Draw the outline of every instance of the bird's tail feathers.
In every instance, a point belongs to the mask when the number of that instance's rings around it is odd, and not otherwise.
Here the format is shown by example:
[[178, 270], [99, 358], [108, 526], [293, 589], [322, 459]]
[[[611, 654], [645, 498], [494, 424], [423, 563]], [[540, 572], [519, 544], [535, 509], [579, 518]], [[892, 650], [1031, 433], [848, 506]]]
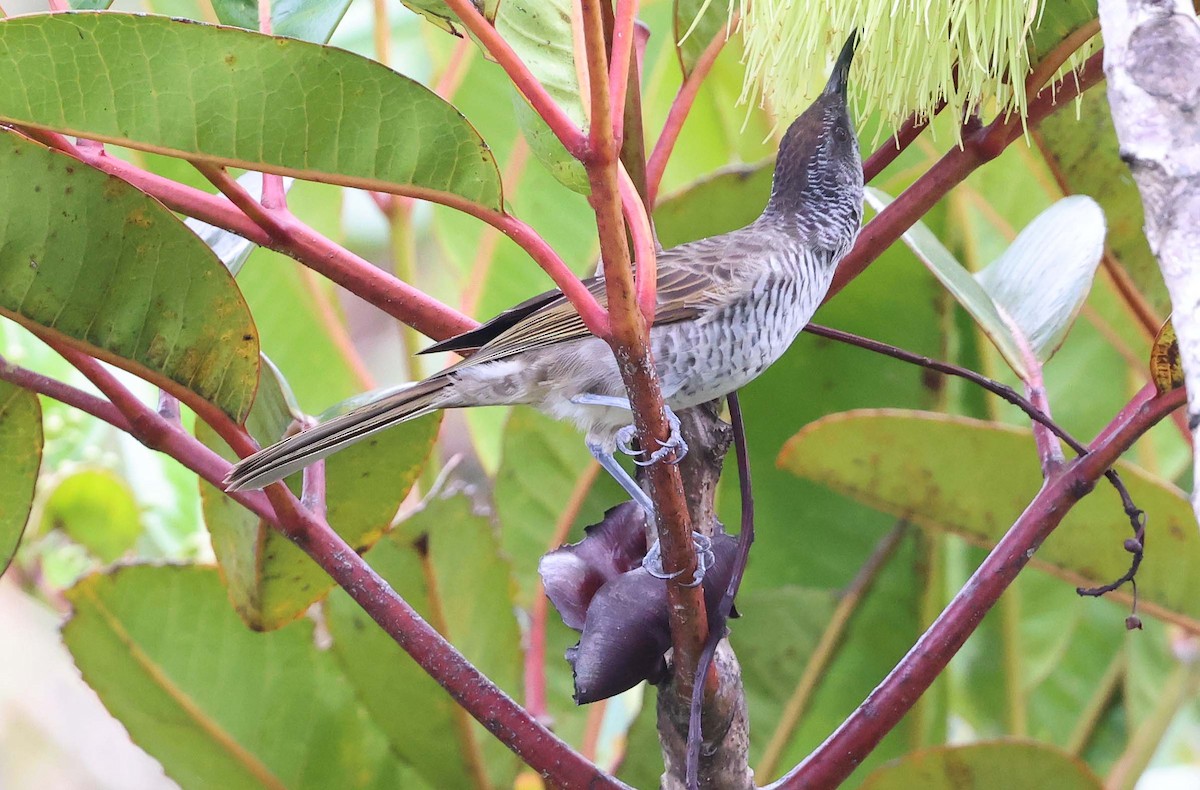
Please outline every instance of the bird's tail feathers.
[[263, 449], [236, 464], [225, 479], [227, 492], [262, 488], [310, 465], [347, 446], [394, 425], [439, 410], [445, 403], [445, 389], [449, 382], [446, 378], [436, 377], [393, 390], [354, 409]]

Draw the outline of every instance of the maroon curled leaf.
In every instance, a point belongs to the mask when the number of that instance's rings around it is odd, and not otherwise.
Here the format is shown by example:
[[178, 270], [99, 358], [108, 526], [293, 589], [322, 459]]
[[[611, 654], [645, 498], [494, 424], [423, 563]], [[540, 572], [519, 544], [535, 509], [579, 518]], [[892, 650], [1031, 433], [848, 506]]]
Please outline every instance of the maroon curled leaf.
[[[631, 501], [609, 510], [602, 522], [589, 528], [582, 542], [561, 548], [544, 556], [540, 568], [546, 592], [567, 625], [583, 632], [577, 645], [567, 650], [566, 657], [574, 670], [576, 703], [584, 704], [611, 697], [636, 685], [644, 679], [656, 684], [666, 678], [665, 654], [671, 646], [666, 583], [650, 575], [640, 564], [646, 551], [643, 511]], [[707, 570], [703, 583], [710, 628], [718, 627], [716, 610], [730, 579], [737, 543], [735, 538], [724, 534], [713, 537], [714, 565]]]
[[603, 584], [640, 565], [648, 549], [646, 541], [645, 513], [640, 506], [630, 501], [609, 509], [600, 523], [585, 527], [585, 538], [578, 543], [566, 545], [544, 555], [539, 564], [539, 570], [545, 591], [567, 626], [576, 630], [583, 630], [587, 607]]

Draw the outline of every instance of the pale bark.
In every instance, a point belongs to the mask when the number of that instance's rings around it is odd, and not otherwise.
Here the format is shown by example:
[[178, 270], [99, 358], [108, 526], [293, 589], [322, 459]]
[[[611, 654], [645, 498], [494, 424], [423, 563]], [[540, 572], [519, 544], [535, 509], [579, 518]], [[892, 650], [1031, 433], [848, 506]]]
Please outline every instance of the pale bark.
[[[1200, 420], [1200, 27], [1190, 0], [1100, 0], [1099, 9], [1104, 41], [1108, 97], [1123, 160], [1127, 162], [1140, 191], [1145, 211], [1145, 232], [1150, 247], [1158, 259], [1173, 307], [1173, 321], [1178, 338], [1188, 395], [1189, 424], [1196, 450]], [[1197, 469], [1193, 508], [1200, 515], [1200, 465]]]

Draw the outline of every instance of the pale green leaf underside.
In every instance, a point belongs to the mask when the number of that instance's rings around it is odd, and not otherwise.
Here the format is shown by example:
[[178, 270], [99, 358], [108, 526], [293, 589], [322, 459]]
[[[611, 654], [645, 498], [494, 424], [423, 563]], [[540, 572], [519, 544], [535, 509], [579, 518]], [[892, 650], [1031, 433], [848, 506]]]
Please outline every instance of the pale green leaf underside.
[[34, 490], [40, 465], [43, 441], [41, 411], [37, 396], [5, 381], [0, 381], [0, 576], [4, 573], [18, 547], [32, 506]]
[[[835, 414], [808, 425], [788, 441], [777, 460], [782, 467], [886, 513], [910, 519], [926, 528], [954, 532], [989, 547], [999, 540], [1041, 488], [1042, 477], [1031, 432], [970, 419], [904, 410], [862, 410]], [[1200, 627], [1200, 576], [1192, 571], [1200, 562], [1200, 536], [1188, 500], [1177, 488], [1128, 463], [1116, 464], [1135, 503], [1146, 512], [1149, 523], [1146, 558], [1137, 576], [1140, 609], [1191, 628]], [[1122, 544], [1132, 531], [1116, 494], [1101, 480], [1095, 491], [1077, 504], [1033, 558], [1033, 562], [1080, 586], [1098, 586], [1119, 577], [1128, 569], [1130, 558]]]
[[423, 86], [373, 61], [342, 50], [240, 30], [155, 17], [107, 13], [74, 13], [13, 18], [0, 22], [0, 120], [74, 134], [152, 151], [356, 187], [422, 193], [452, 193], [499, 210], [502, 189], [492, 153], [468, 122], [451, 106]]
[[217, 572], [212, 568], [131, 566], [85, 578], [67, 593], [74, 611], [63, 631], [64, 640], [84, 678], [137, 744], [161, 762], [166, 773], [184, 787], [325, 788], [407, 786], [397, 774], [404, 770], [355, 702], [353, 692], [329, 654], [315, 647], [312, 623], [304, 622], [271, 634], [252, 633], [231, 612]]
[[1046, 362], [1060, 346], [1089, 293], [1094, 276], [1104, 251], [1105, 217], [1099, 205], [1089, 197], [1078, 195], [1060, 199], [1031, 221], [999, 258], [977, 273], [975, 279], [1026, 339], [1036, 358]]
[[[149, 378], [168, 379], [211, 401], [240, 423], [250, 406], [258, 378], [258, 337], [249, 312], [229, 273], [205, 246], [169, 210], [126, 183], [10, 132], [0, 132], [0, 237], [0, 313], [27, 325], [57, 333], [120, 365], [146, 371]], [[11, 81], [0, 80], [1, 93]]]
[[[1021, 378], [1026, 380], [1030, 377], [1022, 357], [1021, 348], [985, 290], [922, 222], [917, 222], [903, 234], [904, 242], [973, 318]], [[892, 202], [892, 198], [874, 187], [866, 187], [865, 201], [878, 212], [883, 210]]]

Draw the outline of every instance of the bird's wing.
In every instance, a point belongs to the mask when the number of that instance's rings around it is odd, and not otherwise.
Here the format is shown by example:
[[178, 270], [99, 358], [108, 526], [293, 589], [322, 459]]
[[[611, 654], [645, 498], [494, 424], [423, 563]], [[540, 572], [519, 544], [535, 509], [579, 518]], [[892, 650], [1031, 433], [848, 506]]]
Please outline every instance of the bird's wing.
[[[557, 289], [534, 297], [504, 312], [473, 330], [429, 347], [422, 352], [477, 350], [471, 357], [460, 362], [451, 369], [505, 358], [519, 353], [590, 336], [590, 332], [573, 306]], [[720, 265], [730, 258], [730, 234], [688, 243], [659, 253], [657, 260], [657, 294], [655, 324], [660, 325], [691, 319], [707, 308], [722, 304], [729, 290], [727, 272], [733, 271], [733, 267]], [[607, 296], [603, 277], [584, 279], [584, 284], [602, 306], [607, 307]]]

